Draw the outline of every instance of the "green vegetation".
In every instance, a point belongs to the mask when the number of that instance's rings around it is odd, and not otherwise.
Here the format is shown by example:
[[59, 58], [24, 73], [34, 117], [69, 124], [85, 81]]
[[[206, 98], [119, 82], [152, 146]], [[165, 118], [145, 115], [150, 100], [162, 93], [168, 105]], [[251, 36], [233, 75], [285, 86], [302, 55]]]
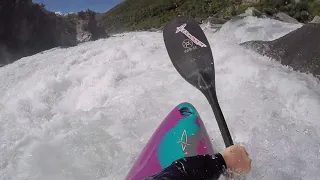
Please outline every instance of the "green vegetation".
[[106, 27], [109, 32], [112, 31], [132, 30], [147, 29], [153, 27], [157, 28], [173, 18], [179, 15], [189, 15], [193, 17], [201, 18], [205, 18], [210, 15], [217, 14], [225, 18], [229, 18], [233, 15], [231, 10], [227, 11], [228, 8], [233, 7], [239, 2], [232, 0], [127, 0], [112, 9], [104, 15], [103, 20]]
[[320, 17], [320, 0], [316, 0], [309, 2], [309, 11], [313, 17], [314, 16], [319, 15]]
[[235, 15], [243, 13], [248, 7], [255, 7], [259, 10], [269, 15], [279, 12], [284, 12], [301, 22], [305, 22], [311, 19], [316, 15], [320, 15], [320, 0], [302, 0], [298, 3], [294, 0], [252, 0], [251, 3], [244, 3], [243, 0], [126, 0], [109, 11], [102, 18], [103, 23], [107, 31], [112, 33], [113, 32], [148, 29], [153, 27], [158, 28], [171, 19], [179, 15], [189, 15], [197, 19], [204, 19], [210, 16], [215, 16], [228, 19]]
[[294, 0], [261, 0], [261, 1], [257, 7], [257, 9], [261, 10], [263, 12], [269, 15], [271, 15], [278, 12], [283, 12], [296, 19], [301, 22], [306, 22], [310, 20], [316, 15], [320, 15], [320, 1], [318, 0], [302, 0], [298, 1]]

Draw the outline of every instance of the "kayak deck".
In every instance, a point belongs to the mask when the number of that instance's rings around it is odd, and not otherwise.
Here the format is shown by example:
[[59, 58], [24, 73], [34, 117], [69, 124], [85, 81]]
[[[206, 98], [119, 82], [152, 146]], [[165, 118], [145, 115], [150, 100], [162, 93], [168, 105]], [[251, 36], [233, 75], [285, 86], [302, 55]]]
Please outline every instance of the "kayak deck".
[[174, 108], [163, 121], [154, 133], [142, 151], [140, 155], [134, 164], [126, 178], [126, 180], [141, 180], [147, 177], [155, 174], [167, 167], [175, 161], [182, 158], [192, 156], [204, 154], [213, 154], [213, 148], [205, 127], [196, 109], [189, 103], [182, 103]]

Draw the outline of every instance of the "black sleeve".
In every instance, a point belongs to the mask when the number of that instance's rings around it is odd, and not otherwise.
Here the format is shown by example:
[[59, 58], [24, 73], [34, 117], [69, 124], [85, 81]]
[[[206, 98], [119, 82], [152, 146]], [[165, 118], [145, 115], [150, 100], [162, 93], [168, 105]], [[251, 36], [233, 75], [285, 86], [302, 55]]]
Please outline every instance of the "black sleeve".
[[201, 155], [190, 157], [183, 158], [176, 161], [159, 173], [152, 176], [144, 180], [193, 180], [218, 179], [223, 172], [226, 168], [226, 164], [221, 154], [217, 154], [213, 156], [211, 155]]

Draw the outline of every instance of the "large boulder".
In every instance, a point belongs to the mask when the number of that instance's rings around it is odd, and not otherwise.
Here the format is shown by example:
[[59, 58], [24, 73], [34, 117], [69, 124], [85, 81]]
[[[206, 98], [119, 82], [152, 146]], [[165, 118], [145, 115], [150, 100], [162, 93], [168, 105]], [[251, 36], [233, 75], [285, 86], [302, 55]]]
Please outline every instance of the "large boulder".
[[214, 24], [223, 24], [227, 22], [227, 20], [221, 18], [213, 17], [208, 17], [207, 19], [203, 21], [204, 24], [208, 24], [208, 23], [213, 25]]
[[299, 23], [298, 20], [295, 19], [291, 17], [285, 13], [281, 12], [278, 13], [273, 15], [275, 19], [285, 22], [290, 23], [297, 24]]
[[249, 5], [256, 4], [260, 2], [260, 0], [241, 0], [241, 4], [245, 5]]
[[315, 16], [311, 22], [309, 23], [315, 23], [320, 24], [320, 16]]
[[245, 12], [245, 13], [239, 15], [242, 16], [252, 16], [261, 17], [262, 15], [262, 13], [260, 11], [253, 7], [248, 7], [248, 8]]
[[315, 76], [320, 78], [320, 24], [313, 23], [309, 23], [294, 31], [280, 38], [273, 41], [250, 41], [242, 44], [242, 45], [253, 49], [259, 53], [270, 57], [280, 61], [284, 65], [290, 66], [295, 70], [302, 72], [312, 73]]
[[203, 18], [199, 17], [195, 17], [194, 19], [198, 24], [202, 24], [203, 22]]

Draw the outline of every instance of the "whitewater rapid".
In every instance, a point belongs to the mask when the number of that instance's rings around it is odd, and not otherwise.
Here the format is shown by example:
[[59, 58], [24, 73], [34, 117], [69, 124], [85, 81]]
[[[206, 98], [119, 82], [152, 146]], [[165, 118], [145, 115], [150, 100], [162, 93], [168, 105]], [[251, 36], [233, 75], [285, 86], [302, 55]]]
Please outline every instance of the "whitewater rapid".
[[[123, 180], [142, 149], [156, 128], [171, 109], [181, 102], [190, 102], [196, 107], [207, 128], [216, 151], [222, 151], [224, 146], [220, 133], [209, 105], [204, 96], [196, 89], [183, 80], [173, 67], [165, 49], [161, 32], [130, 32], [68, 48], [55, 48], [17, 61], [0, 69], [0, 180], [95, 180]], [[296, 72], [278, 62], [241, 47], [239, 43], [249, 40], [273, 40], [302, 26], [273, 20], [248, 17], [241, 20], [227, 23], [217, 32], [207, 26], [203, 26], [212, 48], [216, 69], [216, 83], [218, 99], [235, 143], [246, 146], [252, 159], [252, 171], [246, 179], [264, 180], [297, 179], [318, 179], [320, 175], [320, 81], [310, 75]]]

